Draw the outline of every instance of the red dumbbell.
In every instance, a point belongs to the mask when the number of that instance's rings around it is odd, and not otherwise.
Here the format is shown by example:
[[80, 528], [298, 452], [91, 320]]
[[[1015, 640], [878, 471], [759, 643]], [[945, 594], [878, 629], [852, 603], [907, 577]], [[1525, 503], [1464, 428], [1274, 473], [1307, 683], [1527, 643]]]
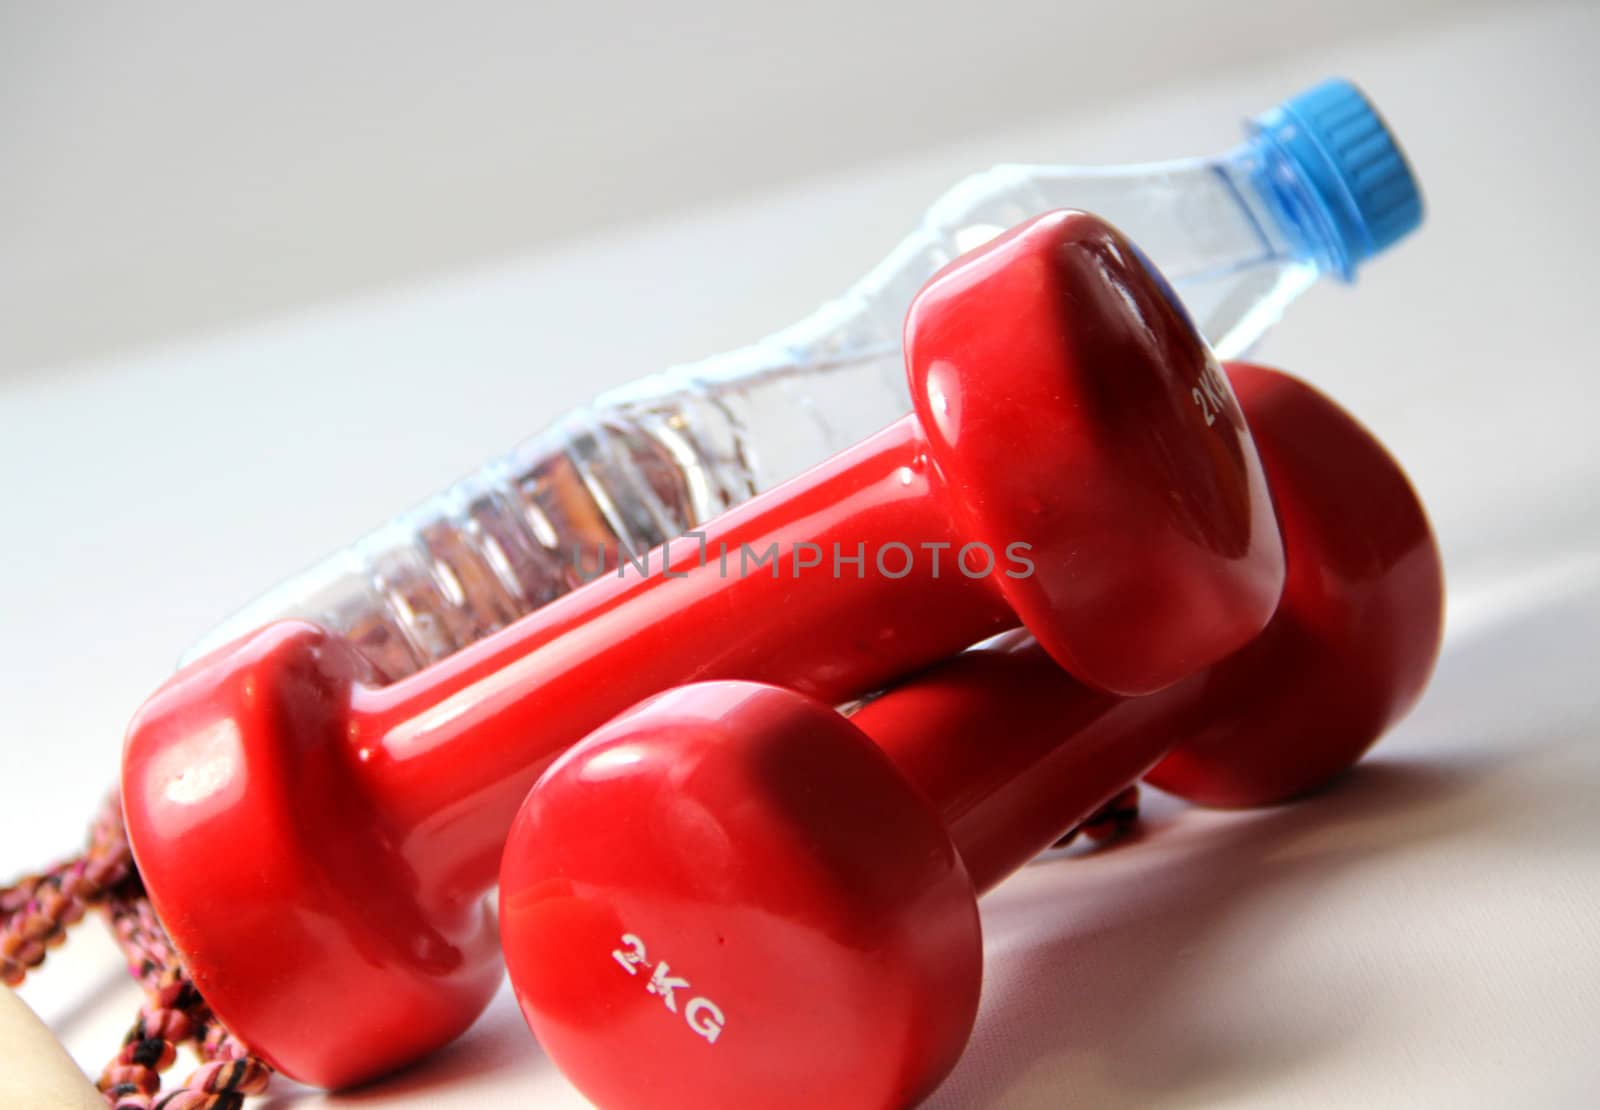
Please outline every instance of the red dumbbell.
[[[1241, 646], [1266, 623], [1282, 586], [1282, 550], [1257, 459], [1235, 399], [1178, 304], [1122, 237], [1093, 216], [1057, 212], [1029, 223], [948, 267], [921, 292], [907, 320], [907, 351], [918, 414], [707, 526], [704, 538], [651, 553], [659, 569], [600, 579], [439, 664], [381, 689], [349, 646], [305, 623], [276, 624], [213, 653], [174, 676], [135, 717], [124, 753], [123, 798], [131, 844], [156, 909], [211, 1007], [228, 1027], [291, 1077], [330, 1088], [360, 1081], [412, 1060], [459, 1034], [488, 1002], [501, 971], [482, 897], [494, 883], [505, 834], [531, 783], [563, 749], [641, 698], [695, 678], [735, 678], [780, 683], [832, 702], [857, 696], [1023, 621], [1061, 663], [1091, 683], [1127, 693], [1156, 689]], [[963, 544], [986, 545], [994, 557], [1021, 543], [1033, 574], [959, 558]], [[727, 577], [714, 553], [725, 547], [736, 560], [777, 547], [783, 563]], [[944, 573], [901, 574], [904, 557], [881, 558], [893, 546], [945, 555]], [[837, 578], [813, 562], [843, 552], [850, 570]]]
[[741, 682], [697, 684], [659, 695], [600, 729], [551, 767], [521, 809], [502, 859], [500, 909], [503, 944], [522, 1010], [550, 1056], [585, 1095], [608, 1110], [762, 1106], [764, 1110], [903, 1107], [929, 1093], [959, 1058], [974, 1019], [982, 976], [977, 897], [1179, 746], [1160, 778], [1202, 796], [1275, 797], [1309, 788], [1355, 759], [1419, 694], [1435, 658], [1442, 625], [1442, 576], [1433, 536], [1403, 473], [1359, 424], [1310, 388], [1272, 371], [1240, 367], [1231, 376], [1260, 447], [1287, 542], [1288, 582], [1279, 610], [1263, 634], [1237, 654], [1161, 693], [1127, 700], [1091, 690], [1067, 676], [1025, 635], [956, 658], [870, 703], [849, 720], [798, 692]]

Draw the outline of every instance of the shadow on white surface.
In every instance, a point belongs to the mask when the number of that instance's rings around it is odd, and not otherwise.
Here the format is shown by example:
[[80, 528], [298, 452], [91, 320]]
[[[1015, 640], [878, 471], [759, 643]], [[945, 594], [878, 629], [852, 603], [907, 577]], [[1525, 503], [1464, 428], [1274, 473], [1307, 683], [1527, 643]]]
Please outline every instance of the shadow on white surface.
[[[1459, 832], [1476, 822], [1475, 767], [1384, 761], [1360, 766], [1330, 793], [1295, 806], [1181, 830], [1169, 821], [1119, 851], [1149, 853], [1158, 859], [1132, 877], [1125, 869], [1059, 876], [1007, 894], [988, 914], [986, 1005], [958, 1072], [926, 1105], [941, 1110], [979, 1107], [1141, 1107], [1205, 1102], [1207, 1091], [1262, 1089], [1349, 1035], [1343, 1015], [1307, 1007], [1294, 1025], [1276, 1025], [1267, 1006], [1258, 1021], [1230, 1022], [1207, 1013], [1206, 999], [1188, 982], [1194, 969], [1224, 963], [1233, 944], [1227, 935], [1253, 902], [1296, 903], [1309, 913], [1334, 872], [1359, 866], [1375, 854], [1417, 851], [1422, 841]], [[1039, 924], [1054, 919], [1061, 931], [1043, 936]], [[1091, 871], [1088, 859], [1058, 865]]]
[[[306, 1110], [347, 1106], [420, 1107], [474, 1103], [482, 1107], [539, 1103], [526, 1085], [538, 1079], [554, 1080], [553, 1068], [523, 1020], [508, 986], [503, 983], [491, 1006], [463, 1037], [412, 1067], [366, 1087], [332, 1094], [297, 1085], [280, 1077], [275, 1081], [271, 1098], [263, 1100], [258, 1110]], [[583, 1105], [573, 1094], [574, 1105]]]
[[[1450, 1026], [1516, 1022], [1515, 996], [1542, 992], [1541, 978], [1518, 964], [1543, 944], [1557, 982], [1594, 962], [1582, 907], [1546, 879], [1594, 840], [1595, 691], [1591, 677], [1593, 629], [1600, 627], [1600, 572], [1591, 572], [1516, 608], [1471, 607], [1475, 618], [1448, 642], [1428, 701], [1392, 742], [1326, 792], [1295, 804], [1257, 813], [1214, 813], [1178, 808], [1132, 845], [1027, 869], [985, 902], [987, 972], [983, 1010], [963, 1061], [926, 1105], [931, 1110], [1217, 1105], [1294, 1089], [1294, 1072], [1385, 1068], [1377, 1043], [1400, 1045], [1419, 1027], [1448, 1039]], [[1429, 1087], [1425, 1071], [1449, 1066], [1447, 1054], [1393, 1080], [1394, 1105], [1452, 1105], [1446, 1086]], [[1507, 1097], [1558, 1085], [1559, 1075], [1512, 1059], [1503, 1071]], [[1390, 1083], [1370, 1076], [1349, 1091], [1351, 1104], [1371, 1104], [1362, 1094]], [[1466, 1104], [1495, 1106], [1497, 1096], [1482, 1088]], [[1558, 955], [1570, 942], [1581, 946], [1569, 965]], [[1475, 1001], [1450, 1013], [1452, 993]], [[1499, 1011], [1481, 1005], [1485, 994], [1506, 1002]], [[1553, 1039], [1545, 1050], [1557, 1061], [1562, 1051]], [[1508, 865], [1526, 873], [1508, 885]], [[1476, 884], [1478, 900], [1460, 897]]]

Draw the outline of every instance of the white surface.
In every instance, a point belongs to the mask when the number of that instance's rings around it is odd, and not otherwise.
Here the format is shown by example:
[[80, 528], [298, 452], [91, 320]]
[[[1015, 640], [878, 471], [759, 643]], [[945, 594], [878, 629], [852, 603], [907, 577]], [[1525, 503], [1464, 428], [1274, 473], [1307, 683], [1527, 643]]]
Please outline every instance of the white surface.
[[[184, 645], [234, 603], [466, 469], [608, 383], [747, 339], [802, 312], [872, 262], [944, 183], [1000, 158], [1095, 161], [1201, 151], [1232, 140], [1232, 119], [1330, 71], [1363, 81], [1406, 141], [1427, 190], [1430, 220], [1416, 239], [1372, 268], [1356, 292], [1321, 288], [1295, 309], [1264, 355], [1327, 388], [1366, 420], [1409, 467], [1441, 534], [1452, 596], [1446, 650], [1426, 701], [1338, 791], [1293, 807], [1249, 816], [1162, 809], [1142, 843], [1096, 857], [1029, 868], [985, 903], [989, 973], [978, 1031], [964, 1060], [930, 1107], [1588, 1105], [1600, 1076], [1593, 1031], [1600, 1019], [1600, 810], [1590, 797], [1600, 783], [1600, 461], [1590, 408], [1600, 325], [1587, 303], [1600, 224], [1592, 197], [1600, 166], [1593, 130], [1600, 15], [1593, 6], [1524, 7], [1458, 16], [1206, 75], [1090, 112], [1062, 116], [584, 238], [490, 268], [297, 313], [205, 341], [0, 376], [0, 473], [5, 474], [0, 701], [8, 713], [1, 757], [0, 872], [20, 871], [70, 847], [114, 770], [120, 727]], [[465, 1040], [407, 1075], [341, 1099], [286, 1091], [279, 1106], [579, 1106], [502, 998]], [[134, 995], [92, 925], [24, 993], [93, 1069], [115, 1049]], [[95, 301], [8, 299], [0, 303], [94, 314]]]
[[62, 365], [198, 329], [232, 329], [239, 321], [468, 263], [520, 257], [536, 247], [859, 164], [1151, 89], [1205, 80], [1219, 68], [1271, 59], [1289, 47], [1408, 27], [1482, 0], [1283, 0], [1196, 4], [1188, 0], [987, 0], [980, 6], [907, 0], [816, 0], [790, 5], [694, 0], [561, 4], [482, 0], [397, 6], [380, 0], [279, 0], [271, 4], [150, 0], [137, 5], [0, 4], [0, 153], [0, 302], [9, 310], [0, 337], [0, 365]]

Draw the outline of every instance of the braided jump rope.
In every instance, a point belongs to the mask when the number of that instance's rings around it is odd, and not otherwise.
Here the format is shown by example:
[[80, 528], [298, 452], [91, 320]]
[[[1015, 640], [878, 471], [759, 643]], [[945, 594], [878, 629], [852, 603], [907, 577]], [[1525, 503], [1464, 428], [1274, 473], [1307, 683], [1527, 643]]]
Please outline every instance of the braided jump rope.
[[[228, 1031], [211, 1012], [158, 919], [139, 876], [126, 835], [118, 794], [112, 793], [92, 823], [87, 846], [82, 853], [0, 889], [0, 980], [14, 989], [66, 940], [68, 931], [94, 909], [105, 919], [132, 975], [143, 990], [144, 1000], [119, 1050], [100, 1075], [97, 1086], [111, 1110], [239, 1110], [248, 1096], [265, 1094], [274, 1069]], [[1081, 836], [1097, 846], [1122, 838], [1138, 823], [1139, 787], [1131, 785], [1089, 819], [1066, 834], [1055, 845], [1063, 848]], [[202, 1064], [177, 1087], [162, 1094], [163, 1074], [175, 1063], [179, 1047], [188, 1044]]]
[[[66, 938], [68, 930], [95, 908], [105, 919], [133, 977], [143, 989], [144, 1001], [120, 1048], [99, 1077], [97, 1086], [112, 1110], [239, 1110], [247, 1096], [264, 1093], [273, 1070], [227, 1031], [214, 1017], [184, 967], [154, 912], [135, 867], [124, 828], [119, 798], [113, 793], [92, 823], [87, 848], [79, 855], [0, 890], [0, 976], [9, 987], [19, 986]], [[162, 1095], [162, 1073], [174, 1064], [180, 1046], [189, 1044], [202, 1064], [178, 1087]]]

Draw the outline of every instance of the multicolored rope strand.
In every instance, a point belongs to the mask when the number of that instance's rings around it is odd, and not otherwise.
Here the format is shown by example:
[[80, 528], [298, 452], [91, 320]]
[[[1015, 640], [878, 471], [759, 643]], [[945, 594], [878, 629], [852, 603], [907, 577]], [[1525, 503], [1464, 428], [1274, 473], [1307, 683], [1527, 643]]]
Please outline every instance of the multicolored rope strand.
[[[218, 1022], [182, 966], [143, 889], [108, 897], [103, 908], [132, 974], [145, 990], [146, 1002], [126, 1036], [121, 1050], [101, 1075], [99, 1084], [113, 1110], [238, 1110], [247, 1095], [264, 1093], [272, 1073], [268, 1064], [253, 1055]], [[173, 1064], [180, 1044], [190, 1043], [202, 1063], [178, 1089], [161, 1096], [161, 1073]]]
[[121, 818], [120, 807], [113, 798], [92, 823], [88, 847], [83, 854], [63, 862], [39, 874], [27, 876], [0, 891], [0, 977], [10, 988], [20, 985], [31, 970], [40, 966], [50, 950], [64, 941], [67, 930], [82, 919], [87, 909], [105, 900], [113, 889], [128, 881], [133, 872], [133, 863]]

